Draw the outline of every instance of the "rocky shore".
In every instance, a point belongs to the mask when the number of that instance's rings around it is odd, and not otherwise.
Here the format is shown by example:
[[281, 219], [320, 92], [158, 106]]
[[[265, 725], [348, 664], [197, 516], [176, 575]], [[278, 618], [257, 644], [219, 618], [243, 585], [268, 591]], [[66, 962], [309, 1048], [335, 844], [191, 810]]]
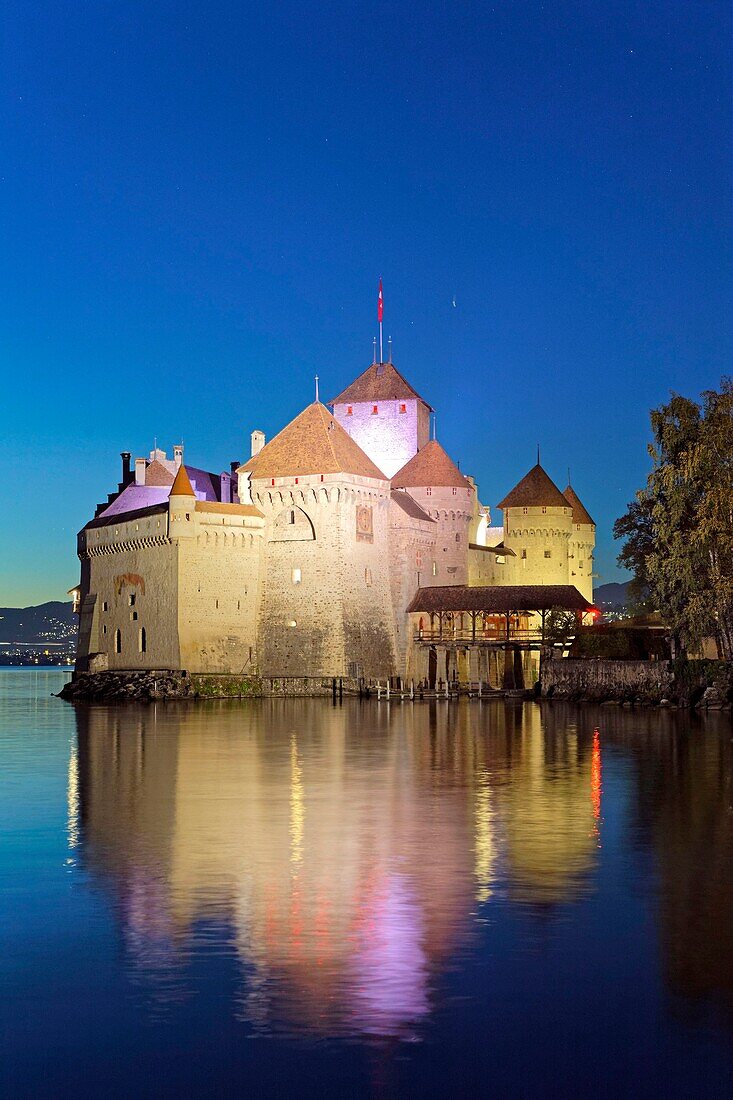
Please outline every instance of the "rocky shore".
[[[115, 704], [129, 702], [153, 702], [162, 700], [240, 699], [264, 697], [295, 697], [332, 696], [335, 682], [332, 678], [309, 677], [267, 678], [218, 674], [192, 674], [163, 670], [159, 671], [146, 671], [78, 673], [64, 686], [59, 696], [67, 701], [77, 703], [97, 702]], [[342, 693], [354, 693], [354, 686], [344, 678], [340, 686]]]

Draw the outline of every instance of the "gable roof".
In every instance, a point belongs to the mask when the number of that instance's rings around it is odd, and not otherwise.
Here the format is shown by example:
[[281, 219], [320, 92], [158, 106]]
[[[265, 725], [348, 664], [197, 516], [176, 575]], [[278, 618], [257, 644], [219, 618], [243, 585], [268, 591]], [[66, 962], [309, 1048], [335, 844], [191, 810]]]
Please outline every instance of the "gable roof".
[[358, 445], [338, 423], [323, 404], [315, 402], [305, 409], [240, 469], [250, 472], [254, 479], [317, 474], [347, 473], [382, 480], [388, 480]]
[[580, 524], [594, 525], [594, 521], [589, 514], [570, 484], [562, 493], [572, 508], [573, 514], [573, 523]]
[[145, 471], [145, 484], [152, 486], [166, 486], [170, 487], [174, 481], [174, 476], [159, 460], [155, 459], [147, 467]]
[[471, 488], [470, 484], [436, 439], [430, 441], [412, 457], [392, 478], [392, 484], [394, 488], [411, 487], [454, 487]]
[[391, 489], [391, 499], [409, 518], [435, 523], [435, 521], [410, 495], [405, 489]]
[[432, 411], [432, 409], [397, 370], [391, 362], [379, 363], [374, 362], [365, 371], [340, 394], [328, 403], [331, 405], [345, 403], [376, 402], [383, 400], [417, 399]]
[[185, 465], [181, 465], [178, 470], [170, 492], [170, 496], [182, 496], [195, 497], [195, 493], [187, 473]]
[[520, 481], [498, 505], [500, 509], [505, 510], [510, 507], [570, 507], [569, 503], [538, 462]]

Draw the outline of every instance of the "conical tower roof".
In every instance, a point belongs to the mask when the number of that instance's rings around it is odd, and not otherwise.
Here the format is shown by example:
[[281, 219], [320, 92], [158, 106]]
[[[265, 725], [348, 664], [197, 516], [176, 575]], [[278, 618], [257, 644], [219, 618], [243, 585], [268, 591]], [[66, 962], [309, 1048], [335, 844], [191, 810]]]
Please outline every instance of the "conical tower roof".
[[378, 402], [382, 400], [395, 400], [416, 399], [421, 401], [428, 409], [433, 410], [399, 372], [391, 362], [383, 363], [374, 362], [365, 371], [340, 394], [328, 403], [331, 405], [345, 403], [361, 403]]
[[431, 440], [408, 461], [392, 478], [392, 487], [397, 488], [422, 487], [455, 487], [470, 488], [470, 484], [436, 439]]
[[184, 496], [195, 497], [195, 493], [184, 465], [181, 465], [177, 472], [171, 488], [169, 496]]
[[497, 506], [503, 510], [516, 507], [570, 507], [569, 503], [542, 467], [539, 461]]
[[571, 506], [573, 511], [573, 522], [579, 524], [594, 525], [594, 521], [590, 516], [586, 509], [578, 497], [571, 485], [568, 485], [563, 494], [565, 498]]
[[323, 404], [315, 402], [305, 409], [241, 468], [250, 472], [252, 478], [286, 477], [312, 474], [345, 473], [383, 480], [388, 480], [358, 445], [338, 423]]

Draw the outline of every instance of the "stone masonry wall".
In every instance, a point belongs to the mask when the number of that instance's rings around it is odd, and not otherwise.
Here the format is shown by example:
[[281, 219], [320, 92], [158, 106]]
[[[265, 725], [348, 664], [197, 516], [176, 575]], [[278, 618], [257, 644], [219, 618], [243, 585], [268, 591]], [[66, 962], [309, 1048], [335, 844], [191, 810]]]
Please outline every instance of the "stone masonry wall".
[[[414, 399], [401, 401], [381, 401], [374, 403], [339, 404], [334, 406], [334, 417], [383, 473], [389, 479], [408, 462], [424, 443], [420, 443], [421, 434], [425, 432], [424, 415], [419, 416], [418, 405], [424, 409], [423, 403]], [[373, 412], [375, 403], [378, 411]]]
[[541, 693], [543, 697], [582, 699], [598, 701], [610, 700], [619, 701], [638, 699], [650, 702], [658, 702], [669, 695], [673, 684], [673, 673], [670, 663], [662, 661], [590, 660], [555, 659], [543, 660], [541, 668]]

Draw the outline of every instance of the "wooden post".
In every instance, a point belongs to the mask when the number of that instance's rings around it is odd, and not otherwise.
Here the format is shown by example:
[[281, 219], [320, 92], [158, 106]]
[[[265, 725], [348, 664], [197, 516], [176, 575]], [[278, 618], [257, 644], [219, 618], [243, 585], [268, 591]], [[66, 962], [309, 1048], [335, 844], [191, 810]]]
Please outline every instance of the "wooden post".
[[476, 617], [477, 613], [475, 611], [471, 613], [472, 623], [472, 642], [475, 643], [476, 639]]

